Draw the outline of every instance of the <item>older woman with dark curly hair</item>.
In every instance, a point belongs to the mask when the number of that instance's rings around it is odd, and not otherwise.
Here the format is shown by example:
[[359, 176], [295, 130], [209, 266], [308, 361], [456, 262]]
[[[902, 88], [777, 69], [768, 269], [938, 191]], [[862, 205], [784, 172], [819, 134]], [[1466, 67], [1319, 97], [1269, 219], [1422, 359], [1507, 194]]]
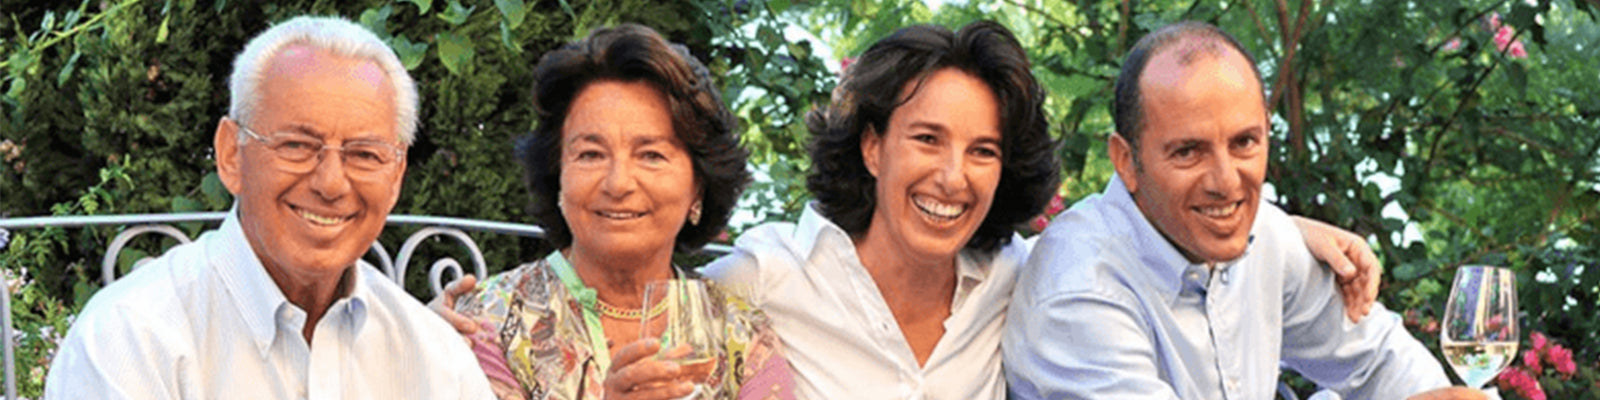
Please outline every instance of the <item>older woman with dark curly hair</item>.
[[1007, 393], [1001, 364], [1001, 330], [1019, 269], [1029, 254], [1029, 245], [1012, 229], [1042, 211], [1058, 186], [1058, 164], [1042, 106], [1046, 95], [1032, 74], [1026, 53], [1008, 29], [991, 22], [976, 22], [954, 32], [938, 26], [909, 26], [875, 43], [846, 70], [830, 106], [809, 115], [812, 164], [806, 184], [816, 198], [796, 223], [766, 224], [747, 231], [736, 242], [737, 252], [704, 269], [706, 275], [729, 286], [750, 285], [748, 299], [770, 316], [794, 368], [797, 394], [800, 398], [935, 399], [1003, 399]]
[[532, 212], [558, 250], [541, 260], [489, 278], [453, 308], [479, 328], [469, 336], [497, 395], [503, 398], [564, 399], [664, 399], [696, 394], [698, 398], [789, 397], [789, 368], [764, 314], [712, 284], [708, 290], [718, 348], [711, 362], [679, 364], [659, 358], [661, 327], [642, 325], [640, 320], [658, 313], [660, 308], [642, 309], [644, 287], [651, 281], [699, 278], [694, 272], [671, 265], [674, 251], [695, 251], [720, 232], [749, 177], [745, 167], [747, 152], [738, 146], [735, 121], [705, 68], [682, 47], [669, 44], [651, 29], [636, 24], [592, 31], [588, 37], [543, 56], [535, 71], [535, 104], [540, 124], [516, 148], [533, 201]]

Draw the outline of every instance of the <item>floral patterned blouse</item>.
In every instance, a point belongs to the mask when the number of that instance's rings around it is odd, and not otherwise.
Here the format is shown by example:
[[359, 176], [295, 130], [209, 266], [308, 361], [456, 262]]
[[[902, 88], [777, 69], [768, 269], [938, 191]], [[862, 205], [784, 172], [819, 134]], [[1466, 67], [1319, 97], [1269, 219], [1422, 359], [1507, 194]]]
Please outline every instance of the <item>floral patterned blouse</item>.
[[[455, 311], [479, 322], [482, 328], [469, 339], [497, 397], [501, 399], [574, 400], [602, 399], [606, 369], [595, 356], [582, 308], [594, 304], [594, 291], [586, 286], [574, 296], [551, 263], [567, 264], [558, 251], [546, 258], [491, 277], [480, 284], [474, 292], [462, 297]], [[764, 314], [740, 298], [706, 281], [713, 299], [721, 299], [722, 312], [714, 313], [723, 319], [725, 350], [714, 369], [706, 399], [792, 399], [793, 377], [787, 361], [781, 354], [779, 341]]]

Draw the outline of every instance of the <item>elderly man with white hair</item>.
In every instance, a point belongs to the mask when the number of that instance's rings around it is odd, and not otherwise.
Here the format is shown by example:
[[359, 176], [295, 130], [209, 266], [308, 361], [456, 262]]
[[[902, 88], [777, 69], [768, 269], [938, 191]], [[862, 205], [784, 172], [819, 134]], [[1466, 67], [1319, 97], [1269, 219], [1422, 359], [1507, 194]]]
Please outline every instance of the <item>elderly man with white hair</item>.
[[220, 228], [172, 250], [101, 291], [91, 300], [65, 338], [47, 379], [45, 399], [194, 399], [249, 398], [338, 399], [492, 399], [487, 381], [468, 347], [445, 322], [360, 259], [380, 233], [398, 197], [406, 163], [405, 152], [414, 137], [418, 96], [413, 82], [392, 51], [377, 36], [344, 19], [300, 16], [275, 26], [250, 41], [235, 61], [229, 83], [232, 99], [229, 114], [218, 122], [214, 141], [217, 172], [237, 201]]

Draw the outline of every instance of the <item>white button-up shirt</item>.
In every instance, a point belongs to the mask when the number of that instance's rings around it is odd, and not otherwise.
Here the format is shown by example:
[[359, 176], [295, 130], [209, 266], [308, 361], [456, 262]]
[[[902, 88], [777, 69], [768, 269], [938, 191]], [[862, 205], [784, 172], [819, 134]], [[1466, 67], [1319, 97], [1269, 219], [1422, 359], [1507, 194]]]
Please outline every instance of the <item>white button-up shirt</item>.
[[705, 275], [739, 292], [770, 316], [796, 374], [798, 398], [816, 399], [1004, 399], [1005, 392], [1000, 349], [1001, 330], [1017, 272], [1029, 249], [1019, 235], [997, 252], [962, 251], [957, 261], [957, 283], [948, 319], [944, 321], [945, 332], [924, 365], [920, 365], [868, 271], [863, 267], [848, 234], [808, 206], [798, 223], [770, 223], [748, 230], [736, 242], [736, 252], [703, 269]]
[[309, 345], [300, 334], [309, 314], [289, 302], [270, 278], [244, 236], [235, 213], [230, 213], [219, 230], [207, 233], [195, 242], [176, 247], [96, 294], [73, 324], [50, 368], [44, 398], [53, 399], [492, 399], [488, 383], [470, 350], [454, 329], [369, 265], [361, 262], [347, 278], [348, 295], [335, 301], [319, 322]]

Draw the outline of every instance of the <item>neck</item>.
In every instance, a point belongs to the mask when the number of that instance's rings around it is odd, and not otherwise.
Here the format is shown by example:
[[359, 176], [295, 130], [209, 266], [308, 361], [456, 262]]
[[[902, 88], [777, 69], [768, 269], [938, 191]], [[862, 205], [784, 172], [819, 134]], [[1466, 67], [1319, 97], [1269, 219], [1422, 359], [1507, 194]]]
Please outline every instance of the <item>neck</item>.
[[302, 334], [308, 345], [312, 342], [313, 331], [333, 302], [347, 292], [345, 282], [353, 271], [348, 268], [329, 274], [310, 274], [306, 273], [296, 274], [274, 265], [263, 263], [268, 274], [289, 302], [307, 313], [305, 324], [302, 328]]
[[867, 231], [853, 238], [859, 258], [892, 310], [903, 304], [920, 304], [948, 309], [956, 278], [955, 266], [957, 249], [947, 254], [921, 254], [908, 248], [881, 229], [872, 228], [884, 225], [874, 221]]
[[644, 287], [648, 282], [671, 279], [673, 275], [671, 264], [671, 249], [645, 254], [619, 254], [611, 253], [599, 254], [574, 245], [563, 251], [563, 256], [567, 259], [583, 282], [595, 290], [600, 300], [617, 307], [636, 308], [641, 306]]

